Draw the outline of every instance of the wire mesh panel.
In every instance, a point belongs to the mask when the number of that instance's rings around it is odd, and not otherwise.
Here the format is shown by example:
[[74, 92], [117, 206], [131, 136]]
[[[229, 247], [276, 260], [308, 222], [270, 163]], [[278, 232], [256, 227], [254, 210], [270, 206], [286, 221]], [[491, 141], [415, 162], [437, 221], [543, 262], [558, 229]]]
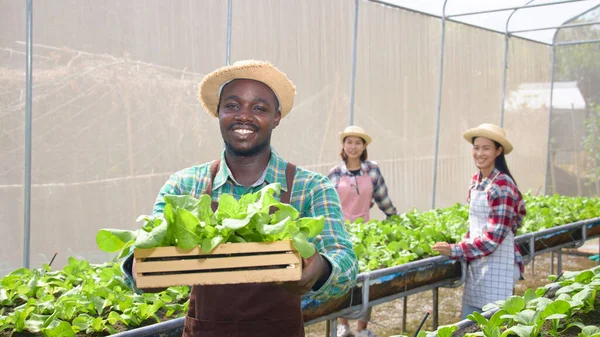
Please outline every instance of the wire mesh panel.
[[[436, 95], [438, 85], [440, 42], [441, 27], [437, 19], [408, 11], [393, 8], [369, 2], [360, 2], [360, 9], [358, 42], [355, 115], [355, 124], [365, 128], [372, 136], [374, 141], [369, 147], [369, 157], [378, 163], [390, 191], [390, 197], [400, 213], [414, 208], [429, 209], [431, 201], [434, 144], [435, 138]], [[381, 218], [385, 215], [376, 207], [372, 207], [372, 217]]]
[[306, 168], [325, 174], [339, 161], [340, 142], [337, 134], [349, 124], [350, 79], [352, 54], [352, 30], [354, 6], [352, 1], [339, 0], [325, 1], [234, 0], [233, 5], [232, 43], [231, 48], [232, 63], [238, 60], [251, 58], [269, 60], [285, 73], [295, 83], [297, 92], [294, 108], [273, 133], [273, 146], [286, 159]]
[[[555, 70], [557, 81], [554, 86], [553, 97], [554, 107], [551, 114], [550, 133], [550, 145], [548, 179], [548, 192], [572, 196], [596, 196], [600, 195], [600, 128], [600, 63], [597, 56], [600, 51], [600, 44], [579, 44], [556, 47], [556, 61]], [[588, 40], [593, 37], [593, 31], [586, 35]]]
[[551, 62], [550, 57], [551, 47], [546, 45], [518, 39], [510, 39], [509, 46], [506, 93], [504, 105], [504, 126], [509, 140], [513, 143], [514, 151], [506, 157], [508, 166], [519, 187], [522, 192], [530, 191], [536, 195], [545, 193], [545, 181], [548, 129], [548, 119], [550, 96], [550, 72]]
[[25, 146], [24, 147], [25, 101], [25, 49], [14, 44], [15, 39], [23, 40], [25, 36], [25, 2], [21, 1], [0, 0], [0, 70], [0, 276], [22, 265], [23, 243], [23, 173]]
[[471, 155], [470, 146], [461, 135], [468, 129], [483, 123], [500, 124], [500, 96], [502, 81], [503, 36], [498, 34], [469, 26], [448, 22], [446, 26], [446, 39], [444, 61], [444, 73], [440, 127], [437, 184], [436, 207], [442, 207], [465, 201], [468, 186], [471, 177], [476, 170]]
[[[216, 130], [207, 124], [212, 121], [197, 102], [197, 84], [205, 73], [224, 63], [224, 36], [226, 17], [226, 3], [216, 1], [140, 1], [134, 2], [102, 1], [35, 2], [34, 28], [33, 117], [31, 228], [31, 266], [35, 267], [49, 260], [54, 252], [60, 252], [54, 264], [61, 266], [69, 256], [83, 257], [93, 262], [105, 261], [108, 257], [95, 247], [95, 233], [102, 227], [135, 228], [137, 215], [150, 213], [159, 188], [174, 171], [214, 158], [219, 152], [221, 141]], [[2, 188], [3, 201], [7, 199], [16, 214], [1, 219], [3, 231], [11, 223], [20, 224], [22, 180], [23, 119], [6, 114], [7, 123], [13, 123], [10, 128], [2, 128], [8, 148], [0, 154], [3, 163], [11, 162], [9, 169], [3, 173], [4, 184], [18, 184], [14, 187]], [[3, 112], [15, 111], [22, 116], [24, 76], [16, 73], [13, 86], [8, 76], [2, 78], [3, 95], [11, 98]], [[21, 265], [21, 241], [18, 229], [12, 235], [2, 237], [2, 261], [9, 261], [8, 269]], [[22, 36], [13, 36], [3, 41], [3, 47], [23, 51]], [[2, 20], [2, 25], [11, 25], [6, 21]]]

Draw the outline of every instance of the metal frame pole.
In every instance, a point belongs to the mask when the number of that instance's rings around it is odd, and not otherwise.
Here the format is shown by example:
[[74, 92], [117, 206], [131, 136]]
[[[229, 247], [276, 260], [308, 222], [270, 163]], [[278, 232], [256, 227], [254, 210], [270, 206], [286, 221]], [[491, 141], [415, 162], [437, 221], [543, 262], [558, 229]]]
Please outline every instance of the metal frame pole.
[[[596, 21], [594, 22], [587, 22], [571, 24], [557, 26], [538, 28], [509, 31], [508, 33], [512, 34], [519, 33], [530, 32], [546, 30], [557, 29], [573, 28], [587, 26], [596, 25], [600, 24], [600, 21]], [[581, 16], [582, 15], [578, 15], [577, 17]]]
[[438, 95], [437, 99], [438, 99], [436, 119], [436, 128], [435, 139], [433, 165], [433, 180], [432, 197], [431, 208], [434, 209], [436, 200], [437, 176], [437, 167], [439, 148], [441, 108], [442, 102], [443, 79], [444, 65], [445, 26], [446, 22], [446, 17], [445, 13], [448, 0], [444, 0], [441, 21], [442, 29], [441, 34], [440, 57], [440, 69], [439, 78]]
[[600, 43], [600, 39], [597, 39], [593, 40], [583, 40], [577, 41], [563, 42], [557, 43], [554, 45], [559, 46], [576, 45], [585, 44], [596, 43]]
[[226, 65], [230, 65], [231, 47], [231, 37], [232, 15], [232, 1], [234, 0], [228, 0], [227, 20], [226, 35]]
[[549, 177], [552, 169], [551, 157], [551, 125], [552, 121], [553, 101], [553, 94], [555, 71], [556, 47], [555, 43], [556, 32], [553, 41], [551, 53], [551, 69], [550, 90], [549, 113], [547, 145], [547, 168], [545, 186], [546, 184], [546, 190], [545, 192], [547, 195], [548, 191]]
[[[501, 104], [500, 123], [500, 127], [504, 127], [504, 115], [505, 105], [506, 83], [508, 63], [508, 54], [510, 34], [508, 30], [509, 24], [511, 19], [518, 9], [514, 9], [511, 13], [507, 19], [505, 26], [505, 31], [504, 38], [505, 36], [503, 67], [503, 76], [501, 96]], [[524, 5], [526, 6], [534, 0], [531, 0]]]
[[358, 29], [359, 7], [359, 0], [354, 0], [354, 16], [353, 39], [352, 62], [351, 81], [350, 104], [350, 117], [349, 125], [354, 125], [354, 111], [355, 93], [356, 71], [357, 53], [357, 49], [358, 41], [357, 43], [358, 33]]
[[24, 179], [24, 236], [23, 259], [23, 266], [28, 269], [30, 265], [30, 224], [31, 202], [31, 168], [32, 146], [32, 14], [33, 10], [32, 0], [27, 0], [26, 5], [26, 91], [25, 114], [25, 156]]
[[520, 6], [503, 8], [471, 12], [461, 13], [449, 15], [448, 14], [447, 18], [451, 18], [463, 16], [467, 16], [481, 14], [498, 12], [519, 9], [541, 7], [571, 3], [577, 2], [588, 1], [589, 0], [562, 0], [564, 1], [559, 1], [529, 5]]

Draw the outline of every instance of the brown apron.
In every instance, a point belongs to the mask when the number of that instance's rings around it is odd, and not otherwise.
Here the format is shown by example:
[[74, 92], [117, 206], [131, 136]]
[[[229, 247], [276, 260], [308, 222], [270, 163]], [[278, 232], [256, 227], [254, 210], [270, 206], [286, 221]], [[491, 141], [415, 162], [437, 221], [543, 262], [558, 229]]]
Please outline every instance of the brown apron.
[[[183, 337], [242, 337], [274, 337], [279, 336], [304, 337], [304, 329], [301, 305], [301, 297], [287, 292], [281, 287], [274, 284], [262, 283], [246, 284], [198, 286], [193, 286], [191, 292], [188, 312], [185, 318]], [[281, 201], [289, 204], [296, 166], [288, 162], [286, 170], [287, 190], [281, 193]], [[219, 168], [220, 160], [213, 162], [210, 169], [211, 179], [204, 194], [212, 195], [212, 184]], [[216, 210], [218, 203], [212, 202], [212, 209]]]

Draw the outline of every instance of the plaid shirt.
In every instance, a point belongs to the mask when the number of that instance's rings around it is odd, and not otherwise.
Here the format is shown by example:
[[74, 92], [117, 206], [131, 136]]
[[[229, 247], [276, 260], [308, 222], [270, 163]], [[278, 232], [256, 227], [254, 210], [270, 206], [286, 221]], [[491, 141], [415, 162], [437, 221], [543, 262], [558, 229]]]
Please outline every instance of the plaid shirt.
[[[373, 194], [371, 204], [371, 208], [375, 202], [381, 210], [389, 217], [389, 216], [397, 214], [397, 210], [393, 205], [391, 199], [389, 198], [388, 191], [384, 178], [377, 164], [372, 161], [367, 160], [361, 163], [361, 169], [359, 175], [368, 175], [371, 179], [373, 186]], [[345, 162], [332, 168], [329, 173], [328, 176], [331, 181], [337, 190], [337, 188], [342, 176], [345, 175], [352, 176], [352, 173], [348, 171]]]
[[[510, 231], [515, 235], [518, 229], [521, 225], [526, 214], [525, 204], [521, 194], [513, 180], [507, 175], [495, 168], [487, 178], [481, 180], [481, 173], [479, 172], [473, 176], [469, 190], [469, 196], [466, 201], [470, 204], [470, 192], [473, 188], [483, 192], [491, 183], [493, 185], [488, 189], [487, 196], [490, 212], [488, 218], [488, 228], [482, 237], [474, 239], [472, 243], [468, 243], [465, 241], [451, 245], [452, 249], [452, 258], [470, 261], [493, 253]], [[522, 277], [524, 272], [523, 258], [516, 243], [515, 246], [515, 262], [519, 265]], [[465, 236], [469, 239], [469, 231]]]
[[[322, 300], [343, 295], [355, 285], [358, 265], [349, 236], [345, 228], [338, 195], [328, 179], [320, 174], [297, 167], [289, 203], [300, 212], [300, 217], [317, 217], [323, 215], [325, 219], [325, 226], [321, 234], [309, 240], [316, 245], [317, 249], [331, 264], [331, 275], [325, 284], [317, 291], [311, 291], [305, 295], [317, 300]], [[253, 186], [246, 188], [235, 181], [227, 165], [221, 165], [215, 177], [213, 184], [212, 200], [216, 202], [221, 194], [229, 194], [238, 199], [245, 194], [256, 192], [269, 183], [281, 183], [281, 190], [287, 190], [285, 170], [288, 163], [280, 157], [275, 150], [271, 148], [271, 157], [267, 167], [262, 176]], [[210, 162], [201, 165], [190, 167], [173, 174], [160, 191], [154, 207], [154, 214], [161, 214], [165, 205], [164, 200], [164, 195], [190, 195], [197, 198], [203, 193], [210, 179]], [[221, 163], [226, 163], [224, 150], [221, 159]]]

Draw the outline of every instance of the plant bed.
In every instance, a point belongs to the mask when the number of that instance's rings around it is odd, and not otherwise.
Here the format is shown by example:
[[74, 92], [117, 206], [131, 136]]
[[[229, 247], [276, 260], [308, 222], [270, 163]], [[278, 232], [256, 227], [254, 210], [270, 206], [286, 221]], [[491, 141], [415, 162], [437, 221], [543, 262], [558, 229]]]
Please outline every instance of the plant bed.
[[587, 225], [587, 237], [590, 238], [599, 237], [600, 235], [600, 221]]
[[[441, 264], [434, 264], [411, 270], [388, 275], [372, 281], [369, 287], [369, 301], [373, 301], [385, 297], [416, 289], [431, 284], [445, 280], [460, 279], [461, 265], [458, 261], [446, 261]], [[323, 302], [314, 301], [306, 303], [303, 307], [304, 321], [307, 322], [315, 319], [344, 309], [352, 306], [356, 306], [362, 304], [362, 286], [360, 285], [353, 288], [351, 293], [347, 294], [342, 297]]]
[[[101, 265], [91, 265], [86, 261], [71, 260], [65, 270], [51, 271], [48, 266], [34, 271], [19, 269], [0, 280], [0, 331], [5, 335], [24, 335], [43, 334], [47, 336], [65, 335], [94, 336], [118, 333], [125, 328], [130, 329], [125, 334], [140, 326], [166, 320], [177, 323], [173, 318], [185, 316], [189, 291], [186, 287], [172, 287], [166, 293], [138, 295], [132, 292], [122, 280], [118, 262]], [[359, 263], [360, 272], [384, 269], [435, 256], [430, 247], [436, 241], [458, 242], [467, 228], [468, 206], [458, 204], [453, 207], [422, 212], [413, 211], [382, 221], [373, 220], [367, 223], [347, 224]], [[525, 195], [529, 210], [521, 232], [541, 230], [557, 224], [599, 216], [600, 204], [599, 199], [568, 198], [559, 196], [543, 197], [533, 197]], [[439, 264], [422, 270], [394, 275], [389, 279], [371, 280], [370, 300], [377, 299], [410, 290], [442, 280], [455, 280], [460, 274], [458, 264]], [[145, 226], [135, 233], [126, 231], [104, 232], [99, 238], [114, 252], [121, 250], [125, 252], [138, 240], [149, 245], [149, 235], [155, 228], [166, 225], [157, 218], [147, 217]], [[306, 322], [340, 310], [352, 305], [359, 305], [361, 298], [361, 287], [355, 287], [352, 292], [340, 298], [320, 303], [310, 303], [304, 307]], [[171, 213], [186, 215], [185, 208], [191, 208], [192, 214], [197, 207], [190, 207], [190, 201], [197, 205], [200, 201], [185, 199], [171, 199]], [[223, 237], [215, 242], [213, 237], [202, 239], [202, 247], [209, 251], [214, 243], [228, 241]], [[319, 219], [297, 219], [295, 225], [313, 227]], [[159, 333], [163, 335], [178, 334], [176, 326]], [[199, 242], [186, 237], [179, 237], [193, 247]], [[207, 210], [211, 224], [215, 214]], [[287, 212], [295, 213], [284, 205], [279, 205]], [[14, 311], [19, 311], [20, 318], [15, 319]], [[79, 306], [73, 303], [86, 303]], [[264, 235], [273, 235], [265, 231]], [[278, 237], [274, 240], [284, 240]]]
[[[457, 329], [452, 333], [452, 337], [467, 336], [483, 336], [490, 337], [507, 336], [532, 337], [549, 335], [556, 336], [591, 336], [593, 331], [600, 333], [600, 329], [593, 328], [600, 326], [600, 295], [598, 291], [600, 287], [600, 266], [579, 272], [565, 272], [563, 281], [555, 282], [536, 290], [528, 289], [523, 296], [512, 296], [507, 299], [486, 306], [484, 314], [474, 313], [467, 318], [474, 322], [463, 321], [455, 325], [438, 329], [437, 335], [441, 337], [448, 335], [449, 329]], [[555, 275], [550, 279], [556, 279]]]

